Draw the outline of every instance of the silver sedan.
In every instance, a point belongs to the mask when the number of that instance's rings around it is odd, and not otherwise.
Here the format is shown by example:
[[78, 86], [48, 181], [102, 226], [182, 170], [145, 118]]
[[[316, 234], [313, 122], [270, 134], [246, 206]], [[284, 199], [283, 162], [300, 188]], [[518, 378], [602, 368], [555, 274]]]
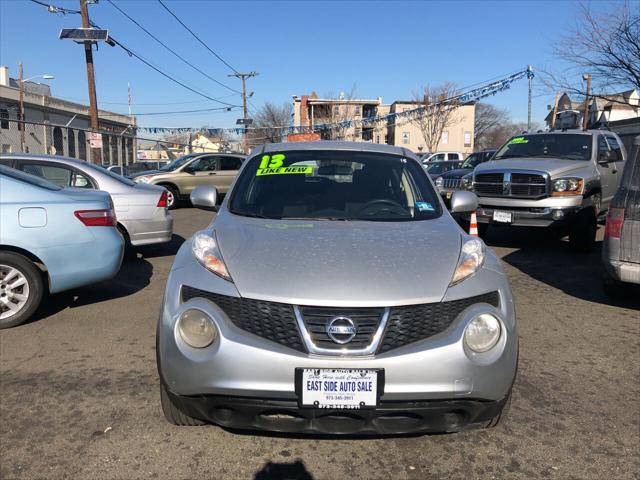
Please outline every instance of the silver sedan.
[[110, 195], [114, 204], [119, 229], [132, 246], [137, 246], [167, 242], [172, 238], [173, 219], [167, 208], [167, 191], [161, 186], [139, 184], [88, 162], [66, 157], [29, 154], [1, 154], [0, 159], [1, 164], [44, 178], [57, 185], [64, 187], [74, 187], [107, 191]]

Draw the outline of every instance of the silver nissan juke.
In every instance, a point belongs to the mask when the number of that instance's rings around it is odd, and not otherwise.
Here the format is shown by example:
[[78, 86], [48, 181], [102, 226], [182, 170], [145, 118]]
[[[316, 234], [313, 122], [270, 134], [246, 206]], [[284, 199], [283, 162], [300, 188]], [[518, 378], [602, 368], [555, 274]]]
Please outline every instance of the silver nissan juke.
[[[467, 235], [444, 207], [435, 188], [413, 153], [399, 147], [351, 142], [276, 143], [256, 148], [246, 161], [211, 225], [185, 242], [178, 253], [168, 279], [156, 337], [162, 408], [168, 421], [179, 426], [214, 423], [227, 428], [322, 434], [402, 434], [418, 432], [452, 432], [496, 425], [509, 404], [518, 361], [518, 340], [513, 297], [498, 258], [480, 239]], [[453, 215], [475, 211], [478, 201], [472, 192], [456, 191], [450, 200]], [[203, 185], [192, 192], [191, 202], [201, 209], [216, 210], [216, 188]]]

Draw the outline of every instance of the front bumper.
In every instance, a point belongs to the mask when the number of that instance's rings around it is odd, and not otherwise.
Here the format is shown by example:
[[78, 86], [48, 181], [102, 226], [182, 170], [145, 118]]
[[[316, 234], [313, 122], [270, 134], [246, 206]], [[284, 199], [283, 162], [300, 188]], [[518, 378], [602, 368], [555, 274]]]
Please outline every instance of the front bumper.
[[496, 401], [487, 401], [472, 399], [462, 399], [406, 402], [402, 401], [384, 401], [377, 409], [347, 410], [333, 410], [300, 408], [295, 400], [285, 399], [259, 399], [248, 397], [222, 396], [212, 395], [183, 396], [168, 392], [174, 404], [186, 415], [232, 429], [243, 429], [308, 434], [383, 435], [440, 432], [454, 432], [486, 426], [505, 406], [508, 396]]
[[[529, 207], [515, 208], [511, 207], [499, 208], [480, 205], [477, 211], [477, 219], [478, 223], [484, 223], [500, 225], [515, 226], [542, 227], [565, 227], [569, 225], [575, 215], [580, 209], [580, 207]], [[494, 211], [507, 212], [511, 214], [512, 222], [500, 222], [493, 220]]]

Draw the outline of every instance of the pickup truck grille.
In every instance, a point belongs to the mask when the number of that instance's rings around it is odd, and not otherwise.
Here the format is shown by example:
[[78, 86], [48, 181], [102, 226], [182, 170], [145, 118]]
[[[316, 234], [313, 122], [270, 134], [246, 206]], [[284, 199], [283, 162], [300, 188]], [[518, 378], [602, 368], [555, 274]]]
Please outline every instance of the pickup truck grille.
[[521, 198], [539, 198], [547, 195], [547, 182], [545, 177], [541, 174], [529, 173], [514, 173], [506, 172], [504, 173], [489, 173], [476, 175], [474, 179], [474, 192], [480, 196], [514, 197]]

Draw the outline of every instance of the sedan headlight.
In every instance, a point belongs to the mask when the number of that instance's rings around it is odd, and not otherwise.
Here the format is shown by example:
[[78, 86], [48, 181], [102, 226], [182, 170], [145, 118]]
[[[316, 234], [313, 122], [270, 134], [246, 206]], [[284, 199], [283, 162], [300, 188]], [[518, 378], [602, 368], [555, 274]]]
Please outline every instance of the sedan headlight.
[[485, 255], [485, 247], [483, 242], [478, 238], [465, 236], [463, 242], [458, 262], [451, 281], [450, 286], [454, 285], [466, 279], [478, 271], [484, 263]]
[[562, 179], [552, 180], [552, 196], [577, 195], [581, 195], [583, 191], [583, 180], [579, 178], [560, 178]]
[[485, 313], [474, 318], [466, 327], [464, 335], [464, 342], [468, 348], [477, 353], [481, 353], [486, 352], [495, 346], [500, 338], [501, 328], [499, 320], [493, 314]]
[[193, 236], [192, 245], [192, 251], [197, 260], [206, 268], [213, 273], [228, 281], [232, 281], [217, 244], [214, 233], [210, 235], [207, 231], [202, 231], [197, 233]]
[[178, 330], [182, 339], [189, 345], [195, 348], [203, 348], [209, 346], [215, 339], [217, 335], [217, 329], [212, 319], [202, 311], [197, 309], [189, 309], [182, 313], [178, 320]]
[[444, 183], [444, 179], [442, 177], [438, 177], [435, 181], [435, 185], [438, 187], [442, 187]]

